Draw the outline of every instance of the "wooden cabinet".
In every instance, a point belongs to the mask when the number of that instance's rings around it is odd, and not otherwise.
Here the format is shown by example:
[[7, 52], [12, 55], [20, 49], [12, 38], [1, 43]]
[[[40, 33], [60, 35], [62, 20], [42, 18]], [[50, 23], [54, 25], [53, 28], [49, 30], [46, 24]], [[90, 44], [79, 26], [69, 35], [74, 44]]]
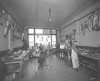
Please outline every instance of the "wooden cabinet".
[[81, 47], [82, 52], [81, 50], [80, 52], [80, 48], [78, 48], [79, 50], [79, 54], [78, 54], [80, 65], [88, 69], [96, 74], [97, 81], [100, 81], [100, 52], [97, 50], [100, 50], [99, 48], [85, 47]]
[[81, 65], [86, 67], [87, 68], [96, 72], [97, 72], [97, 68], [98, 62], [99, 60], [91, 58], [92, 57], [88, 57], [81, 55], [79, 55], [79, 60]]

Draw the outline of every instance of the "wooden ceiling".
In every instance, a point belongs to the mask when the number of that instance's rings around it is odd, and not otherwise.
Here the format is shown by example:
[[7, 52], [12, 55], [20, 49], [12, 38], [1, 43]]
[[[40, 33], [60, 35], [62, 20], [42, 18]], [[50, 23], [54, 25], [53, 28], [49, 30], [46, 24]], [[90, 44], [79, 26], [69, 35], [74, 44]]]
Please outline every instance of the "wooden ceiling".
[[[98, 1], [100, 0], [0, 0], [1, 4], [6, 8], [8, 12], [14, 16], [14, 17], [20, 24], [24, 26], [31, 25], [35, 27], [58, 27], [58, 28], [60, 27], [67, 22], [73, 17], [77, 14], [83, 11], [87, 8], [94, 4]], [[50, 22], [48, 22], [49, 12], [49, 7], [51, 10], [51, 17], [52, 21]]]

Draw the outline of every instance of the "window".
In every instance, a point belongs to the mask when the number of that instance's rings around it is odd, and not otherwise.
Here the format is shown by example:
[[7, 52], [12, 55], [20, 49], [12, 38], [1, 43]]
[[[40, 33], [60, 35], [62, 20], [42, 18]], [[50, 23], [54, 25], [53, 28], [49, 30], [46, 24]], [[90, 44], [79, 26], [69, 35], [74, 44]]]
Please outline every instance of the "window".
[[51, 36], [49, 35], [35, 35], [35, 43], [46, 45], [49, 45], [47, 44], [51, 43]]
[[35, 29], [35, 33], [38, 34], [43, 34], [43, 29]]
[[28, 33], [30, 34], [34, 34], [34, 29], [28, 29]]
[[28, 35], [29, 43], [29, 47], [31, 47], [35, 45], [37, 42], [38, 45], [42, 44], [48, 46], [46, 45], [51, 45], [54, 49], [56, 46], [56, 30], [54, 29], [45, 29], [47, 28], [43, 29], [38, 29], [32, 28], [34, 29], [31, 28], [29, 29], [28, 30]]
[[52, 29], [54, 30], [51, 30], [51, 34], [56, 34], [56, 30]]
[[56, 48], [56, 35], [52, 35], [52, 47], [55, 48]]
[[54, 41], [55, 43], [56, 39], [56, 35], [52, 35], [52, 41]]
[[53, 42], [52, 40], [52, 47], [55, 48], [56, 48], [56, 42]]
[[34, 45], [34, 35], [30, 35], [28, 36], [29, 40], [29, 47], [35, 46]]
[[43, 29], [43, 34], [47, 35], [48, 34], [49, 35], [50, 34], [50, 30], [48, 29]]

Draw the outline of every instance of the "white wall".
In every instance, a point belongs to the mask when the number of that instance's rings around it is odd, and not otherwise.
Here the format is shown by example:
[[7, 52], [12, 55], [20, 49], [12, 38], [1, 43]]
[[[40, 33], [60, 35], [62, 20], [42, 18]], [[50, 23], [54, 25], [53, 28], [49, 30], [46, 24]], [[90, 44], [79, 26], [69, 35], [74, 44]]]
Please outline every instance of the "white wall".
[[[8, 44], [9, 46], [8, 36], [6, 37], [4, 37], [4, 31], [5, 25], [3, 26], [0, 25], [0, 51], [7, 50], [9, 49], [9, 47]], [[11, 41], [11, 47], [16, 48], [17, 47], [21, 47], [23, 44], [24, 43], [20, 40], [17, 40], [13, 41], [15, 42]]]
[[100, 46], [100, 31], [98, 32], [92, 32], [88, 33], [84, 36], [80, 35], [79, 40], [80, 45], [83, 45], [88, 46], [86, 45], [91, 46]]
[[[59, 38], [64, 39], [65, 39], [65, 35], [71, 32], [73, 28], [77, 30], [76, 37], [77, 42], [78, 40], [77, 44], [80, 45], [84, 46], [82, 45], [87, 46], [100, 46], [100, 31], [98, 32], [91, 32], [93, 31], [89, 32], [87, 30], [85, 35], [84, 36], [81, 32], [80, 34], [79, 27], [79, 23], [75, 22], [69, 25], [68, 24], [67, 22], [64, 26], [63, 24], [61, 35], [61, 37]], [[73, 21], [86, 15], [90, 12], [96, 9], [96, 8], [100, 8], [100, 4], [99, 6], [100, 3], [96, 3], [98, 4], [94, 5], [86, 10], [80, 14], [77, 14], [79, 15], [74, 18], [73, 18], [72, 22]], [[70, 21], [70, 23], [71, 23], [71, 22]]]

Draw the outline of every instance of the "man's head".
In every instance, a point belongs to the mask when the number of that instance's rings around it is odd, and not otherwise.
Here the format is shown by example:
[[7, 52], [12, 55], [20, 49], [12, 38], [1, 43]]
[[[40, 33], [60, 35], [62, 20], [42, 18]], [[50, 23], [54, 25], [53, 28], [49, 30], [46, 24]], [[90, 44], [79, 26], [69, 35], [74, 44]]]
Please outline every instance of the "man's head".
[[66, 39], [70, 38], [68, 37], [70, 36], [66, 35]]

